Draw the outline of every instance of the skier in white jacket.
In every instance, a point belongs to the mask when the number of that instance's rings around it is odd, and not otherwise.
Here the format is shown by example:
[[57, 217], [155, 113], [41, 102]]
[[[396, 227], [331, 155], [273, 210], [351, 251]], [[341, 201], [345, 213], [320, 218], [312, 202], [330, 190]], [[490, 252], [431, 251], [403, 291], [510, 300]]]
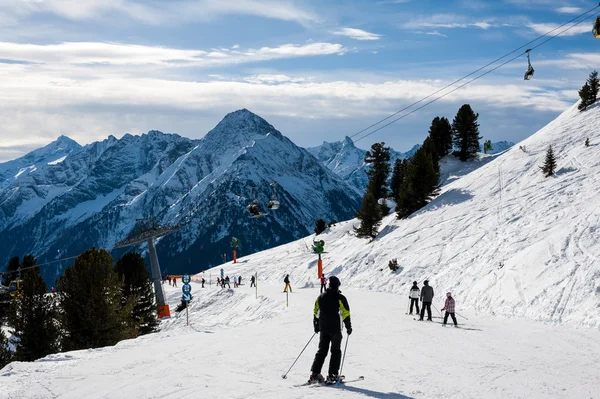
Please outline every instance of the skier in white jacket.
[[413, 313], [413, 306], [416, 306], [416, 315], [420, 314], [419, 304], [420, 290], [417, 284], [417, 281], [414, 281], [413, 284], [412, 289], [411, 287], [409, 295], [410, 301], [410, 313], [408, 314], [412, 315]]

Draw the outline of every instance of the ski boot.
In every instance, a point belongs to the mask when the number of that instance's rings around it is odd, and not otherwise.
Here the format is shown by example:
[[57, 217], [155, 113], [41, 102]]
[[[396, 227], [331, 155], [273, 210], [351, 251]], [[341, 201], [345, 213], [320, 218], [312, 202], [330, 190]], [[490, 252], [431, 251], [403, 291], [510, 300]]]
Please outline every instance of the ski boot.
[[337, 383], [339, 380], [340, 382], [340, 376], [337, 374], [330, 374], [327, 376], [326, 383], [326, 384], [331, 385]]
[[325, 382], [325, 380], [321, 373], [312, 373], [309, 378], [309, 381], [307, 381], [311, 384], [321, 384]]

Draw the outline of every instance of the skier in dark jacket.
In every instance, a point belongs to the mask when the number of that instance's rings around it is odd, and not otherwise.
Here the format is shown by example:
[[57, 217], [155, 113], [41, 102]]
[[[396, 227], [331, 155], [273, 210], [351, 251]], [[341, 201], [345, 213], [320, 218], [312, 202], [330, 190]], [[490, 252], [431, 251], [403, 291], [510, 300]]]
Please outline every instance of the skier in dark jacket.
[[431, 306], [434, 295], [434, 289], [429, 285], [429, 281], [425, 279], [424, 284], [421, 290], [421, 296], [422, 306], [419, 320], [423, 320], [425, 312], [427, 309], [428, 316], [427, 320], [432, 322], [432, 317]]
[[313, 324], [315, 333], [320, 333], [320, 338], [319, 347], [314, 359], [311, 369], [310, 383], [319, 383], [324, 381], [321, 371], [331, 342], [331, 356], [329, 366], [327, 381], [329, 383], [333, 383], [339, 380], [339, 370], [342, 352], [341, 351], [342, 334], [341, 319], [344, 323], [348, 335], [352, 334], [352, 330], [349, 305], [347, 299], [340, 293], [339, 288], [341, 284], [339, 279], [333, 275], [329, 279], [329, 286], [325, 292], [318, 297], [315, 303]]
[[250, 280], [251, 282], [250, 288], [251, 287], [256, 286], [255, 280], [255, 276], [253, 275], [252, 275]]
[[284, 279], [285, 287], [283, 292], [287, 292], [287, 291], [289, 287], [290, 292], [292, 292], [292, 289], [289, 278], [289, 274], [287, 274]]
[[412, 289], [411, 287], [409, 295], [410, 301], [410, 313], [408, 314], [412, 315], [413, 313], [413, 306], [416, 306], [416, 314], [420, 314], [419, 306], [419, 302], [420, 290], [417, 284], [417, 281], [414, 281], [413, 284]]

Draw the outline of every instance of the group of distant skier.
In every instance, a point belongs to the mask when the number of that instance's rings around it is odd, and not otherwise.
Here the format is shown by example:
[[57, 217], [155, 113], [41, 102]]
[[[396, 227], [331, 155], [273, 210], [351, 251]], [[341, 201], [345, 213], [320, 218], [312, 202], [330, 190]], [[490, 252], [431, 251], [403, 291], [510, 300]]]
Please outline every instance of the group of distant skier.
[[[432, 321], [432, 314], [431, 307], [434, 295], [433, 287], [429, 286], [429, 280], [424, 280], [422, 289], [419, 289], [417, 281], [414, 281], [409, 293], [410, 307], [409, 315], [413, 315], [413, 310], [416, 306], [416, 314], [420, 316], [419, 320], [422, 321], [424, 320], [425, 311], [427, 311], [427, 321]], [[443, 325], [446, 326], [449, 315], [452, 318], [455, 328], [458, 324], [455, 315], [455, 301], [451, 293], [447, 291], [445, 304], [441, 311], [445, 311]], [[419, 309], [419, 299], [422, 303], [421, 311]]]

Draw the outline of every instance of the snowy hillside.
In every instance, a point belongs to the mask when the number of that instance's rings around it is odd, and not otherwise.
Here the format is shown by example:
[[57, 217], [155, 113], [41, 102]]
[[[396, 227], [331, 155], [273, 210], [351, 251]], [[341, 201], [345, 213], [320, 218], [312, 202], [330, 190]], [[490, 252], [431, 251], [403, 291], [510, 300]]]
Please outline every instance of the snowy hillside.
[[[306, 149], [325, 165], [329, 169], [338, 175], [353, 187], [359, 195], [363, 195], [368, 182], [368, 178], [365, 172], [371, 166], [364, 162], [366, 151], [357, 147], [349, 136], [342, 141], [336, 142], [323, 142], [323, 145]], [[421, 146], [416, 144], [412, 149], [405, 153], [398, 152], [391, 149], [390, 154], [390, 160], [393, 166], [396, 159], [403, 159], [411, 157]]]
[[[350, 380], [362, 375], [366, 379], [340, 387], [296, 386], [307, 381], [319, 338], [313, 338], [285, 379], [280, 378], [290, 367], [312, 335], [312, 309], [320, 288], [299, 288], [292, 279], [293, 289], [287, 308], [280, 281], [275, 285], [265, 284], [259, 277], [258, 298], [248, 284], [248, 270], [261, 266], [246, 258], [243, 262], [245, 286], [221, 290], [214, 283], [202, 289], [198, 283], [192, 283], [193, 300], [190, 306], [188, 327], [185, 310], [162, 324], [161, 332], [122, 342], [110, 347], [54, 354], [32, 363], [14, 362], [0, 370], [0, 399], [31, 399], [50, 398], [73, 399], [160, 399], [173, 397], [257, 399], [360, 398], [407, 399], [443, 398], [460, 399], [502, 399], [511, 398], [548, 399], [599, 398], [600, 376], [597, 371], [600, 346], [596, 331], [575, 329], [565, 326], [549, 326], [525, 320], [503, 320], [458, 309], [469, 320], [459, 317], [460, 328], [441, 327], [439, 317], [432, 322], [418, 322], [406, 313], [406, 295], [374, 292], [347, 288], [344, 279], [341, 287], [350, 304], [354, 331], [347, 341], [347, 350], [342, 373]], [[167, 299], [173, 309], [181, 297], [181, 287], [175, 288], [165, 284]], [[439, 310], [441, 299], [433, 303]]]
[[[164, 272], [179, 273], [193, 265], [195, 271], [222, 262], [222, 254], [229, 249], [232, 235], [240, 238], [242, 244], [239, 253], [247, 254], [300, 238], [311, 232], [318, 218], [341, 220], [350, 218], [358, 207], [360, 199], [339, 177], [324, 167], [304, 149], [298, 147], [263, 119], [244, 109], [228, 115], [201, 140], [192, 140], [176, 135], [152, 131], [141, 136], [124, 135], [120, 140], [111, 136], [106, 140], [88, 145], [60, 160], [61, 153], [43, 150], [45, 166], [13, 181], [0, 191], [0, 239], [7, 243], [0, 252], [0, 265], [5, 265], [9, 257], [33, 253], [41, 262], [76, 255], [93, 246], [110, 248], [134, 229], [136, 218], [154, 217], [162, 224], [184, 224], [183, 230], [159, 241], [159, 256]], [[260, 219], [249, 219], [245, 207], [253, 199], [252, 188], [256, 187], [257, 197], [265, 207], [272, 194], [272, 181], [277, 181], [281, 208]], [[44, 271], [50, 284], [67, 264], [56, 264], [56, 269]], [[28, 159], [19, 159], [12, 163], [29, 165]]]
[[[406, 220], [397, 220], [393, 214], [385, 219], [375, 242], [355, 238], [351, 231], [357, 220], [340, 223], [318, 237], [326, 241], [325, 272], [340, 276], [349, 287], [405, 293], [413, 280], [429, 279], [440, 297], [446, 291], [453, 291], [461, 309], [471, 309], [480, 314], [523, 317], [546, 322], [600, 328], [600, 172], [600, 106], [580, 114], [574, 105], [554, 121], [520, 144], [527, 152], [515, 147], [498, 156], [487, 158], [488, 163], [457, 180], [449, 176], [440, 196], [423, 209]], [[296, 284], [302, 286], [316, 282], [316, 256], [307, 256], [312, 238], [308, 238], [244, 258], [248, 264], [227, 268], [231, 273], [256, 271], [270, 282], [280, 281], [284, 273], [290, 273]], [[544, 178], [539, 168], [550, 144], [558, 158], [558, 172], [554, 177]], [[386, 265], [395, 257], [403, 269], [393, 274]], [[584, 147], [584, 140], [589, 137], [592, 146]]]

